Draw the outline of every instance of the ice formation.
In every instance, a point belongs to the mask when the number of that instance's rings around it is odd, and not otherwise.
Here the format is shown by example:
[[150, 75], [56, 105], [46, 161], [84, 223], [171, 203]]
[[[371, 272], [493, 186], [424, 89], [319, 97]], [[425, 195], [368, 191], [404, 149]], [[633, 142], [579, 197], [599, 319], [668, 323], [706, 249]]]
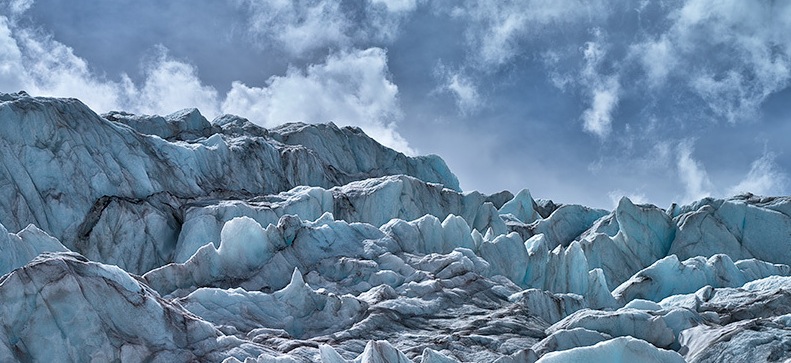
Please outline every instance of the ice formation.
[[356, 128], [292, 123], [266, 130], [239, 116], [223, 115], [210, 122], [194, 108], [164, 116], [134, 115], [118, 111], [99, 116], [76, 99], [35, 98], [22, 93], [0, 95], [0, 275], [0, 356], [2, 361], [303, 362], [630, 362], [781, 361], [791, 359], [791, 198], [742, 195], [726, 199], [708, 199], [666, 209], [633, 203], [624, 197], [613, 211], [533, 199], [528, 189], [491, 195], [462, 191], [455, 176], [438, 156], [409, 157], [380, 145]]

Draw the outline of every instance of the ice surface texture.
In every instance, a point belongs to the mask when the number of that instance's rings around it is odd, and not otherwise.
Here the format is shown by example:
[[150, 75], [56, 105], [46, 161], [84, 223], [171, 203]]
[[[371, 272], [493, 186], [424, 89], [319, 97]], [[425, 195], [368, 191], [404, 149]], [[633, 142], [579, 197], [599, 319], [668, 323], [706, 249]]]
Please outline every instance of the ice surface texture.
[[438, 156], [409, 157], [381, 146], [358, 129], [324, 125], [289, 124], [266, 130], [239, 116], [225, 115], [209, 122], [195, 108], [163, 116], [113, 112], [100, 116], [75, 99], [36, 98], [21, 94], [0, 94], [0, 344], [1, 361], [316, 362], [650, 362], [784, 361], [791, 355], [791, 198], [741, 195], [727, 199], [706, 199], [667, 210], [622, 199], [613, 212], [534, 198], [527, 189], [490, 195], [461, 191], [457, 179]]

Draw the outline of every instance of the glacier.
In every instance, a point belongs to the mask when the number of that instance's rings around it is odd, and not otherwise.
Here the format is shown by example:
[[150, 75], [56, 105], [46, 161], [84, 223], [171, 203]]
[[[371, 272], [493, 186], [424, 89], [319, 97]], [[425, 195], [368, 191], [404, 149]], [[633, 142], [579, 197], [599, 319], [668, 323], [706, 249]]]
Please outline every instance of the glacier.
[[612, 211], [534, 198], [528, 189], [490, 194], [461, 190], [458, 180], [438, 155], [410, 157], [380, 145], [358, 128], [292, 123], [265, 130], [239, 115], [223, 115], [209, 121], [196, 109], [180, 110], [168, 115], [136, 115], [120, 111], [98, 115], [77, 99], [34, 97], [20, 92], [0, 95], [0, 275], [0, 357], [2, 361], [245, 362], [516, 362], [636, 361], [655, 362], [784, 361], [791, 357], [791, 197], [744, 194], [724, 199], [707, 198], [665, 209], [622, 198]]

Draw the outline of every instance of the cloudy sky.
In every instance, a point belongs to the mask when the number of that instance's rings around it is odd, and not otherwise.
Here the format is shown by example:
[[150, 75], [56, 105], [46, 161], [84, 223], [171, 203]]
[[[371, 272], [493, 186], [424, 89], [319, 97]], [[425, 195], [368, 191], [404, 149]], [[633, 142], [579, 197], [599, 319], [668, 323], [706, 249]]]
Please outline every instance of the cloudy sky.
[[163, 114], [194, 106], [210, 119], [224, 113], [239, 114], [267, 128], [288, 121], [321, 122], [360, 126], [378, 141], [408, 154], [439, 154], [458, 176], [464, 189], [491, 192], [529, 188], [534, 197], [611, 208], [621, 195], [666, 207], [672, 202], [687, 202], [706, 196], [724, 196], [746, 191], [767, 195], [788, 194], [791, 187], [791, 1], [766, 0], [547, 0], [493, 1], [437, 0], [268, 1], [122, 0], [95, 2], [67, 0], [0, 0], [0, 92], [24, 90], [33, 95], [77, 97], [100, 113], [112, 110]]

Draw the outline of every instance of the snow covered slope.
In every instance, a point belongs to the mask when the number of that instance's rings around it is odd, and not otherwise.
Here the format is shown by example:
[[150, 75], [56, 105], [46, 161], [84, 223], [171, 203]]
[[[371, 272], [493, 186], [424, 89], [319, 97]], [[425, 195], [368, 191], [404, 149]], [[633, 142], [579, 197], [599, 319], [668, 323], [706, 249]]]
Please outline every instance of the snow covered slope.
[[20, 93], [0, 96], [0, 361], [313, 362], [489, 362], [652, 361], [656, 362], [781, 361], [791, 358], [791, 198], [744, 195], [722, 200], [706, 199], [667, 210], [622, 199], [613, 211], [534, 200], [528, 189], [491, 195], [461, 191], [457, 179], [438, 156], [412, 158], [381, 146], [358, 129], [323, 125], [289, 124], [266, 130], [238, 116], [224, 115], [210, 122], [193, 108], [162, 116], [113, 112], [99, 116], [75, 99], [36, 98]]

